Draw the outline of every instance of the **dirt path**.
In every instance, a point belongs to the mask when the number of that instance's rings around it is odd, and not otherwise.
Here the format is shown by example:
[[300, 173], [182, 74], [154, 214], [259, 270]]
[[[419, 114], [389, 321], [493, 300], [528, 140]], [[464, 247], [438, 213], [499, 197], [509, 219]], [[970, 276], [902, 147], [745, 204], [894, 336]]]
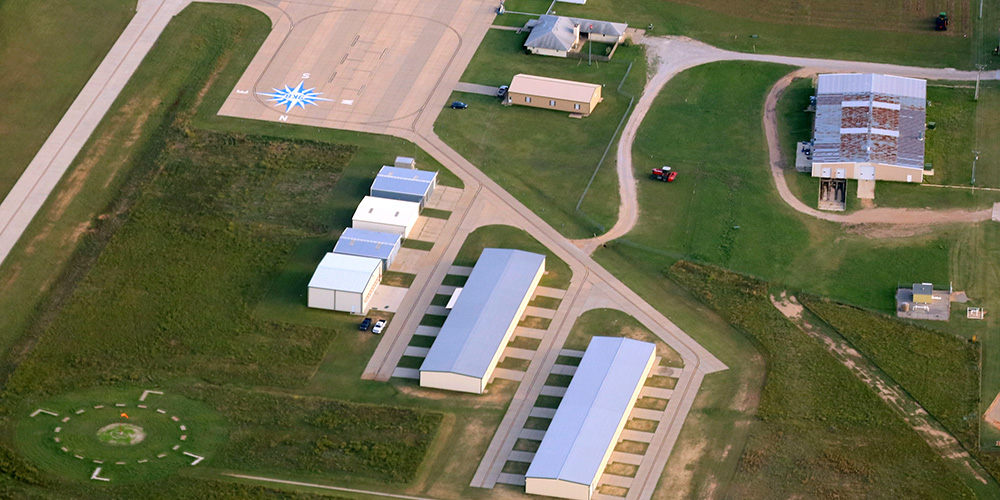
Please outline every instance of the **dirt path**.
[[[781, 152], [776, 129], [776, 105], [778, 98], [795, 76], [834, 71], [845, 71], [887, 73], [920, 78], [958, 80], [975, 80], [978, 73], [947, 68], [922, 68], [885, 64], [740, 53], [723, 50], [685, 37], [645, 37], [642, 42], [646, 46], [650, 67], [656, 70], [645, 86], [643, 93], [623, 129], [617, 151], [617, 169], [620, 197], [619, 216], [614, 226], [604, 234], [593, 238], [572, 241], [577, 246], [589, 254], [606, 242], [622, 237], [632, 230], [638, 221], [637, 183], [632, 163], [632, 149], [637, 131], [656, 97], [670, 79], [686, 69], [712, 62], [731, 60], [743, 60], [778, 63], [803, 67], [780, 80], [770, 91], [765, 102], [764, 127], [768, 146], [772, 175], [782, 199], [797, 211], [819, 219], [850, 224], [927, 224], [982, 221], [991, 219], [989, 210], [976, 211], [874, 208], [843, 215], [825, 213], [807, 206], [792, 195], [784, 178]], [[983, 79], [1000, 79], [1000, 72], [982, 73]]]
[[888, 405], [903, 416], [905, 422], [934, 450], [948, 463], [952, 464], [967, 477], [981, 484], [995, 483], [975, 458], [970, 455], [954, 436], [950, 433], [901, 387], [873, 363], [837, 334], [828, 333], [823, 327], [811, 323], [805, 316], [805, 309], [794, 296], [786, 296], [784, 291], [780, 297], [770, 296], [771, 302], [782, 314], [809, 336], [821, 342], [831, 355], [846, 367], [869, 387]]

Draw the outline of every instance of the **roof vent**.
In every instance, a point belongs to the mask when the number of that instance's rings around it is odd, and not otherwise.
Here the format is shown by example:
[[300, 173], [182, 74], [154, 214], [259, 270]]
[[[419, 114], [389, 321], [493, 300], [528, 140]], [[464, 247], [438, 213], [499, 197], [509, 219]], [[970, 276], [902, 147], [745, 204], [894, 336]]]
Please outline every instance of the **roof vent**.
[[395, 213], [395, 217], [398, 217], [400, 214], [400, 212], [398, 211]]

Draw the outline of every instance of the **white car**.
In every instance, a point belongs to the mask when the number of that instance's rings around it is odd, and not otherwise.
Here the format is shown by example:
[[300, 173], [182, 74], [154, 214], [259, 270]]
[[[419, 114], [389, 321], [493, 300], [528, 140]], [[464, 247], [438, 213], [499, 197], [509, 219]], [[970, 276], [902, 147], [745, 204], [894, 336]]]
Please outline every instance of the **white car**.
[[387, 323], [387, 321], [383, 319], [381, 319], [377, 321], [372, 329], [372, 333], [375, 334], [381, 334]]

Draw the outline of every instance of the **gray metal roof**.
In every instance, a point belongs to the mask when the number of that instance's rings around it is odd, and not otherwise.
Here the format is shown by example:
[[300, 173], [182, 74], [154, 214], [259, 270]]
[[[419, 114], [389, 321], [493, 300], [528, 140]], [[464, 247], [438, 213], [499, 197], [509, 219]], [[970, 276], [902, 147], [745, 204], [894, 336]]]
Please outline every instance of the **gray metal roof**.
[[515, 320], [520, 305], [530, 288], [539, 268], [544, 268], [545, 256], [520, 250], [485, 248], [481, 255], [421, 366], [420, 371], [455, 373], [479, 378], [484, 377], [496, 352], [501, 348], [509, 324]]
[[631, 403], [635, 388], [644, 382], [644, 370], [650, 358], [655, 352], [655, 344], [625, 338], [593, 337], [550, 424], [526, 474], [527, 478], [556, 479], [589, 486], [601, 472], [602, 461], [607, 450], [612, 444], [617, 427]]
[[318, 288], [359, 293], [363, 293], [372, 275], [382, 268], [382, 263], [381, 259], [333, 253], [327, 253], [317, 267], [308, 285], [309, 288]]
[[926, 80], [874, 74], [819, 74], [817, 89], [817, 104], [814, 133], [813, 161], [819, 163], [862, 162], [881, 163], [919, 169], [924, 167], [924, 136], [926, 113]]
[[335, 245], [333, 252], [340, 254], [355, 255], [381, 259], [388, 259], [392, 254], [394, 247], [399, 244], [402, 237], [399, 235], [352, 228], [346, 228]]
[[383, 166], [371, 186], [372, 191], [380, 191], [424, 196], [433, 188], [438, 172], [433, 172], [389, 166]]
[[542, 15], [537, 20], [529, 21], [525, 26], [531, 30], [524, 47], [567, 51], [572, 49], [574, 44], [578, 41], [574, 33], [574, 25], [579, 24], [581, 33], [600, 35], [622, 36], [628, 24], [604, 21], [548, 15]]
[[933, 285], [930, 283], [914, 283], [912, 288], [914, 294], [933, 294]]

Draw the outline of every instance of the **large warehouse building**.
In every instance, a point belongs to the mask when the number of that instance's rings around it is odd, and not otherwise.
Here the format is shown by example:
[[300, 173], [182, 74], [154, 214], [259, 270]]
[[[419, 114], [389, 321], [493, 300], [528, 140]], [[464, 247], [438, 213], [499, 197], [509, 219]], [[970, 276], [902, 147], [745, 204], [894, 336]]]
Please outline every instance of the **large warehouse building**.
[[655, 360], [655, 344], [625, 338], [593, 337], [526, 473], [526, 493], [580, 500], [589, 500], [595, 489]]
[[479, 394], [483, 393], [500, 357], [544, 272], [545, 256], [518, 250], [486, 248], [481, 255], [419, 370], [421, 386]]
[[402, 237], [398, 234], [384, 233], [353, 228], [346, 228], [338, 240], [334, 248], [333, 253], [381, 259], [383, 266], [383, 272], [390, 267], [401, 246]]
[[522, 74], [518, 74], [513, 78], [508, 91], [508, 103], [510, 104], [557, 110], [580, 114], [585, 116], [590, 114], [601, 100], [601, 85]]
[[812, 152], [812, 177], [874, 181], [881, 180], [922, 183], [924, 172], [924, 141], [926, 112], [926, 80], [878, 74], [823, 74], [818, 76], [815, 121]]
[[422, 209], [430, 198], [437, 184], [437, 172], [433, 172], [387, 166], [383, 166], [371, 186], [370, 196], [407, 201], [418, 203]]
[[318, 266], [308, 285], [308, 307], [362, 314], [368, 313], [370, 299], [382, 278], [382, 263], [381, 259], [333, 253], [327, 253]]
[[419, 216], [420, 208], [419, 203], [370, 196], [366, 196], [362, 200], [352, 218], [352, 228], [400, 235], [404, 238], [408, 237]]

